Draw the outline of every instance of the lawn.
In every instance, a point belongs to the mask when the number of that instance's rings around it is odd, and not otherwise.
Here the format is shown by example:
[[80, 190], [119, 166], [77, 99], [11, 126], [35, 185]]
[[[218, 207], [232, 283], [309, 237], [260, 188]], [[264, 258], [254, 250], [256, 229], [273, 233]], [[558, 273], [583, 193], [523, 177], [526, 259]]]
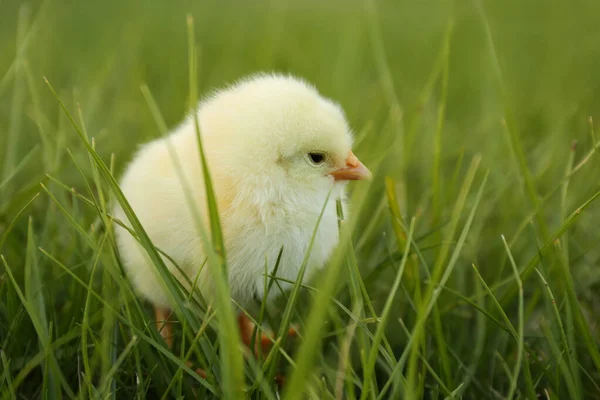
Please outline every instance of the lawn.
[[[231, 398], [264, 398], [407, 399], [600, 398], [600, 134], [593, 130], [600, 122], [600, 3], [589, 1], [386, 1], [150, 1], [0, 0], [0, 396], [4, 399], [106, 398], [110, 399]], [[306, 285], [297, 284], [272, 307], [247, 310], [252, 317], [283, 333], [291, 322], [300, 327], [300, 337], [278, 344], [265, 360], [238, 356], [241, 348], [228, 332], [233, 314], [206, 306], [178, 292], [177, 347], [169, 351], [153, 325], [151, 307], [137, 297], [127, 282], [115, 248], [110, 203], [119, 199], [116, 182], [136, 147], [180, 123], [195, 99], [258, 70], [288, 72], [311, 81], [322, 94], [341, 103], [356, 134], [355, 154], [374, 172], [373, 182], [351, 184], [352, 213], [340, 226], [343, 240], [324, 272]], [[205, 380], [186, 365], [186, 358], [210, 372]], [[272, 377], [284, 373], [287, 383], [280, 389]]]

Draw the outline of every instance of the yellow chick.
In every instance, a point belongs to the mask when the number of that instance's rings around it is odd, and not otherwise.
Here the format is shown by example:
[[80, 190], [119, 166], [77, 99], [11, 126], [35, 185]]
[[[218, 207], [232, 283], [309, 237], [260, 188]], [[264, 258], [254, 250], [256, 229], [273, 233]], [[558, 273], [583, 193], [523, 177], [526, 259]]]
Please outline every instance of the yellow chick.
[[[229, 284], [232, 298], [242, 305], [248, 305], [255, 297], [262, 298], [265, 290], [265, 258], [271, 270], [283, 245], [284, 249], [277, 275], [295, 282], [318, 219], [328, 195], [332, 193], [319, 226], [304, 277], [307, 281], [314, 272], [323, 266], [338, 242], [336, 199], [345, 199], [345, 184], [350, 180], [370, 179], [371, 174], [352, 152], [352, 133], [340, 106], [320, 95], [315, 88], [303, 81], [290, 76], [261, 74], [247, 78], [212, 95], [200, 103], [197, 111], [202, 141], [214, 186], [227, 256]], [[186, 199], [185, 190], [190, 190], [194, 203], [204, 222], [208, 221], [205, 188], [193, 119], [189, 117], [166, 137], [143, 145], [125, 170], [120, 186], [154, 245], [171, 257], [193, 283], [200, 270], [197, 286], [204, 297], [210, 301], [214, 291], [209, 268], [201, 268], [205, 260], [202, 242], [195, 225], [195, 219]], [[158, 325], [168, 344], [172, 345], [170, 329], [162, 324], [170, 313], [171, 304], [145, 251], [126, 229], [117, 227], [116, 237], [125, 270], [138, 293], [154, 305]], [[165, 257], [166, 266], [185, 287], [187, 282], [176, 267]], [[188, 185], [182, 184], [176, 165], [169, 152], [169, 140]], [[239, 321], [244, 343], [249, 344], [248, 322], [241, 316]], [[128, 220], [118, 205], [114, 213], [123, 223]], [[272, 290], [270, 296], [278, 294]]]

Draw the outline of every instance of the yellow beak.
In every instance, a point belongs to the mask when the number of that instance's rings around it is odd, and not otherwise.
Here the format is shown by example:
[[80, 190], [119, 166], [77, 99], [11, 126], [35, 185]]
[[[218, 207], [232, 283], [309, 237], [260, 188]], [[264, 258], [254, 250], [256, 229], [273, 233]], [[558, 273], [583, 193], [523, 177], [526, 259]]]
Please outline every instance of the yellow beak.
[[355, 180], [370, 180], [372, 176], [371, 172], [368, 169], [363, 163], [359, 161], [357, 157], [350, 151], [345, 161], [346, 166], [333, 172], [329, 174], [333, 176], [336, 181]]

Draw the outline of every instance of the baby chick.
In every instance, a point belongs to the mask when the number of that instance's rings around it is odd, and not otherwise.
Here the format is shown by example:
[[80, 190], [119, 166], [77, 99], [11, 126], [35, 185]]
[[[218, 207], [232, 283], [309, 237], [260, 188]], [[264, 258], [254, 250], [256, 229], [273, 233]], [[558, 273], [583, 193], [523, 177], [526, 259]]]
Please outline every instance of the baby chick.
[[[336, 199], [345, 199], [345, 184], [351, 180], [369, 179], [371, 174], [352, 152], [351, 130], [339, 105], [321, 96], [314, 87], [294, 77], [279, 75], [256, 75], [243, 80], [228, 88], [216, 92], [202, 102], [197, 110], [202, 141], [212, 179], [220, 217], [227, 257], [229, 286], [232, 298], [244, 307], [255, 298], [262, 298], [265, 290], [265, 259], [272, 270], [282, 246], [283, 252], [277, 275], [291, 281], [296, 280], [320, 213], [330, 192], [331, 196], [319, 226], [304, 277], [307, 281], [313, 273], [323, 266], [338, 242]], [[154, 245], [175, 261], [180, 270], [165, 256], [164, 262], [175, 277], [189, 289], [183, 274], [192, 282], [199, 276], [196, 284], [205, 299], [211, 300], [214, 288], [209, 268], [201, 268], [206, 258], [186, 196], [187, 189], [204, 222], [208, 221], [205, 188], [193, 119], [189, 117], [167, 137], [143, 145], [127, 168], [121, 180], [121, 188]], [[158, 326], [168, 345], [172, 345], [170, 327], [161, 323], [167, 320], [172, 306], [145, 251], [126, 229], [117, 227], [116, 237], [125, 270], [137, 291], [154, 305]], [[242, 313], [238, 319], [244, 344], [250, 344], [249, 322]], [[169, 149], [168, 140], [175, 152], [187, 185], [183, 184]], [[118, 205], [115, 210], [116, 217], [127, 224], [127, 218]], [[278, 292], [273, 289], [269, 294], [271, 300]]]

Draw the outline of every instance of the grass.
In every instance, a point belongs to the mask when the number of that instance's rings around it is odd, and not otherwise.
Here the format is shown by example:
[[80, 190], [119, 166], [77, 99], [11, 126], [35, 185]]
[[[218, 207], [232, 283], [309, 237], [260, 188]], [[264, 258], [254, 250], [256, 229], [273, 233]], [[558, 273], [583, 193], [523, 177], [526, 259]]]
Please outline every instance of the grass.
[[[251, 4], [102, 2], [0, 1], [0, 339], [0, 398], [5, 399], [54, 398], [236, 398], [403, 399], [600, 398], [600, 204], [600, 162], [594, 121], [600, 121], [600, 74], [597, 17], [600, 6], [593, 3], [456, 1], [418, 2], [255, 2]], [[194, 103], [211, 90], [254, 71], [288, 71], [312, 81], [324, 95], [341, 102], [356, 133], [356, 153], [376, 174], [372, 183], [351, 185], [352, 216], [340, 216], [341, 244], [323, 272], [306, 286], [296, 282], [273, 308], [258, 304], [248, 315], [277, 331], [272, 351], [262, 360], [242, 356], [224, 274], [219, 274], [219, 299], [212, 308], [179, 289], [118, 188], [118, 177], [138, 144], [159, 136], [179, 122]], [[150, 254], [177, 307], [176, 350], [169, 350], [154, 327], [149, 306], [137, 298], [124, 275], [114, 243], [110, 201], [120, 201], [132, 223], [134, 233]], [[211, 251], [205, 267], [227, 272], [216, 206], [211, 200], [210, 232], [199, 231]], [[292, 323], [300, 327], [300, 338], [287, 341], [283, 335]], [[281, 290], [276, 272], [264, 276], [271, 290]], [[282, 391], [273, 383], [276, 373], [285, 373], [288, 381]], [[193, 371], [196, 365], [208, 372], [205, 380]]]

